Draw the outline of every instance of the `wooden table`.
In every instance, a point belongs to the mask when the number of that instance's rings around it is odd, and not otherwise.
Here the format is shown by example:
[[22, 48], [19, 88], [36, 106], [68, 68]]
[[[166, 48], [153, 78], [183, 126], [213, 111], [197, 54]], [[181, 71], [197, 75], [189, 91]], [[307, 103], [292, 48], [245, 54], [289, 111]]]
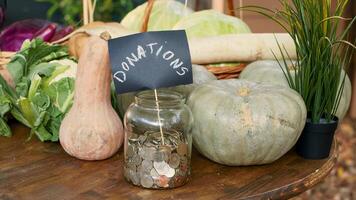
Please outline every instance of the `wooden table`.
[[127, 183], [123, 178], [122, 168], [123, 156], [122, 150], [112, 158], [104, 161], [90, 162], [78, 160], [67, 155], [62, 149], [58, 143], [41, 143], [35, 138], [25, 143], [29, 130], [23, 126], [15, 123], [11, 126], [15, 135], [11, 138], [0, 137], [0, 199], [10, 200], [15, 199], [47, 199], [51, 200], [60, 199], [205, 199], [270, 199], [288, 198], [301, 193], [312, 187], [323, 179], [330, 172], [336, 161], [337, 151], [334, 147], [330, 158], [318, 161], [304, 160], [291, 151], [273, 164], [260, 166], [242, 167], [229, 167], [217, 164], [210, 161], [194, 151], [192, 158], [192, 180], [184, 186], [170, 190], [151, 190], [138, 188]]

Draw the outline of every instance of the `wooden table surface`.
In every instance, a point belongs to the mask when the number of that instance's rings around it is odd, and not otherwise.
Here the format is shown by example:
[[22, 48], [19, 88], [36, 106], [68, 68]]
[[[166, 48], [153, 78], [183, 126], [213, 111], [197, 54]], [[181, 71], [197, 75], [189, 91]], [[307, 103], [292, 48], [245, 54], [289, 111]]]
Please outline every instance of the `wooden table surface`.
[[303, 159], [297, 156], [293, 150], [272, 164], [260, 166], [244, 167], [229, 167], [217, 164], [210, 161], [194, 151], [192, 158], [192, 178], [186, 185], [179, 188], [168, 190], [153, 190], [143, 189], [130, 185], [124, 180], [122, 171], [123, 154], [122, 150], [109, 160], [91, 162], [78, 160], [67, 155], [62, 149], [58, 143], [41, 143], [35, 138], [25, 143], [29, 130], [20, 124], [13, 124], [14, 137], [10, 138], [0, 137], [0, 200], [25, 199], [37, 200], [42, 199], [54, 200], [59, 199], [202, 199], [206, 200], [213, 199], [285, 199], [301, 193], [312, 187], [323, 179], [330, 171], [336, 162], [337, 152], [335, 147], [329, 159], [315, 161]]

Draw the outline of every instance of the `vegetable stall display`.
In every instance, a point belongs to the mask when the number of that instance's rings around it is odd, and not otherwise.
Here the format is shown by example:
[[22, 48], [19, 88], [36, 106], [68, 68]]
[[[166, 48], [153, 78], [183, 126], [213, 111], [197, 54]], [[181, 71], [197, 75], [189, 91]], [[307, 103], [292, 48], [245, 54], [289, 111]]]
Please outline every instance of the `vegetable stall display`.
[[194, 122], [192, 131], [193, 137], [193, 142], [198, 151], [208, 158], [218, 163], [233, 166], [266, 164], [274, 161], [281, 157], [295, 145], [304, 127], [307, 113], [305, 105], [301, 96], [290, 88], [276, 85], [260, 84], [248, 81], [231, 79], [214, 81], [204, 84], [195, 89], [190, 96], [187, 103], [193, 112]]
[[[260, 61], [256, 61], [248, 65], [242, 72], [240, 76], [241, 79], [245, 79], [250, 81], [270, 83], [289, 87], [289, 84], [282, 69], [279, 64], [281, 64], [284, 68], [288, 67], [292, 77], [294, 77], [294, 70], [292, 65], [289, 61], [286, 66], [282, 61], [270, 60], [262, 60]], [[341, 88], [341, 83], [345, 76], [345, 82], [343, 86], [343, 91], [341, 94], [340, 102], [335, 114], [341, 121], [346, 114], [348, 110], [351, 100], [351, 82], [347, 74], [343, 70], [340, 76], [339, 91]]]
[[[195, 13], [181, 3], [171, 0], [156, 0], [149, 17], [148, 30], [164, 30], [185, 29], [188, 36], [189, 51], [192, 63], [193, 84], [168, 88], [168, 90], [177, 91], [187, 97], [186, 101], [179, 97], [179, 104], [189, 106], [194, 119], [189, 118], [189, 123], [180, 123], [177, 113], [181, 112], [168, 100], [160, 101], [156, 90], [150, 93], [150, 121], [145, 106], [137, 116], [125, 117], [141, 121], [150, 128], [151, 124], [157, 128], [150, 139], [149, 134], [132, 135], [132, 141], [137, 147], [127, 148], [128, 141], [125, 137], [125, 157], [129, 157], [126, 164], [132, 171], [125, 176], [145, 187], [151, 188], [154, 184], [165, 187], [178, 183], [182, 172], [189, 173], [187, 161], [192, 158], [185, 148], [178, 144], [177, 133], [164, 134], [163, 130], [178, 128], [166, 126], [170, 123], [185, 128], [188, 136], [192, 135], [195, 148], [204, 156], [217, 163], [230, 166], [243, 166], [269, 164], [280, 158], [293, 148], [302, 132], [307, 120], [307, 108], [302, 96], [292, 89], [286, 86], [283, 67], [276, 71], [276, 61], [259, 61], [262, 67], [250, 71], [257, 62], [250, 65], [241, 76], [246, 79], [248, 70], [251, 74], [252, 79], [261, 83], [232, 78], [236, 78], [247, 63], [258, 60], [285, 59], [285, 52], [291, 60], [298, 58], [296, 51], [298, 46], [289, 34], [251, 33], [249, 28], [242, 20], [210, 10]], [[22, 44], [21, 40], [14, 40], [14, 52], [20, 43], [22, 48], [11, 59], [4, 69], [0, 69], [0, 135], [11, 137], [10, 120], [15, 119], [31, 129], [29, 140], [34, 134], [42, 141], [59, 142], [67, 154], [82, 160], [104, 160], [114, 155], [122, 145], [124, 138], [123, 124], [118, 115], [131, 115], [126, 111], [134, 99], [134, 93], [128, 93], [117, 96], [112, 80], [107, 39], [134, 34], [141, 30], [147, 4], [143, 4], [128, 14], [121, 23], [93, 21], [64, 36], [56, 38], [53, 23], [25, 38], [31, 38]], [[152, 148], [158, 140], [151, 139], [160, 137], [161, 146], [153, 151]], [[136, 124], [130, 122], [132, 130], [136, 129], [142, 131]], [[172, 151], [166, 151], [170, 144], [178, 147]], [[145, 179], [148, 173], [158, 184], [149, 179]], [[344, 98], [346, 104], [349, 98], [347, 91]], [[166, 177], [177, 178], [170, 183]], [[127, 44], [117, 49], [129, 48]], [[272, 84], [263, 81], [270, 78]], [[274, 84], [283, 81], [282, 85]]]
[[75, 93], [73, 105], [72, 107], [62, 122], [60, 129], [60, 142], [65, 151], [69, 154], [77, 158], [87, 160], [101, 160], [111, 157], [121, 146], [123, 139], [123, 130], [122, 123], [117, 114], [111, 105], [110, 96], [111, 98], [111, 70], [109, 62], [108, 48], [107, 41], [93, 35], [88, 41], [79, 60], [78, 68], [78, 72], [75, 83]]

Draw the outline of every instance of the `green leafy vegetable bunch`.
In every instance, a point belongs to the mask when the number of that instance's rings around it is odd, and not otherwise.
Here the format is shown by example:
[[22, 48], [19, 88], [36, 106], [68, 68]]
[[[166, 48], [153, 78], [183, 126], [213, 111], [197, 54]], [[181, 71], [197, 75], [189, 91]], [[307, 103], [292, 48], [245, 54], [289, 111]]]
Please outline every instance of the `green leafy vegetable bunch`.
[[9, 119], [14, 118], [31, 129], [30, 137], [35, 134], [41, 141], [58, 141], [58, 133], [61, 122], [65, 114], [70, 108], [73, 102], [74, 90], [74, 79], [76, 71], [76, 63], [70, 59], [66, 48], [59, 45], [50, 45], [39, 39], [29, 41], [25, 41], [22, 46], [21, 50], [13, 57], [7, 67], [15, 84], [15, 88], [12, 88], [0, 75], [0, 135], [7, 136], [12, 136], [11, 130], [8, 124]]

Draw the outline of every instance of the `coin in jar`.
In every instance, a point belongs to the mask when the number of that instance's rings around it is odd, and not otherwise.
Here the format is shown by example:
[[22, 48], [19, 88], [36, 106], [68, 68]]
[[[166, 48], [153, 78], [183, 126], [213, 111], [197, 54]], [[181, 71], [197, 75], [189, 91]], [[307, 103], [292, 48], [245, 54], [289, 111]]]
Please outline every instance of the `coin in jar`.
[[182, 177], [187, 176], [187, 171], [183, 171], [179, 169], [177, 169], [176, 172], [176, 176], [181, 176]]
[[139, 148], [138, 151], [138, 155], [142, 158], [146, 157], [145, 156], [145, 152], [146, 153], [144, 149], [145, 148]]
[[157, 171], [156, 172], [155, 168], [152, 168], [150, 172], [151, 177], [155, 178], [159, 177], [159, 175]]
[[147, 137], [148, 136], [142, 135], [141, 134], [138, 138], [139, 142], [142, 144], [146, 141]]
[[170, 147], [166, 145], [160, 145], [158, 148], [159, 151], [166, 152], [171, 152], [171, 147]]
[[136, 171], [136, 164], [132, 162], [126, 162], [126, 167], [131, 170], [134, 171]]
[[132, 135], [128, 136], [128, 140], [133, 143], [139, 141], [138, 139], [138, 135], [136, 134], [130, 134]]
[[169, 166], [166, 162], [162, 161], [163, 162], [154, 162], [153, 165], [156, 170], [157, 171], [159, 175], [163, 175], [170, 178], [171, 177], [173, 177], [175, 173], [175, 170]]
[[152, 187], [154, 182], [153, 183], [153, 179], [150, 177], [151, 176], [145, 175], [141, 177], [140, 182], [142, 186], [146, 188], [150, 188]]
[[144, 159], [141, 164], [142, 168], [144, 168], [146, 170], [150, 171], [153, 167], [153, 165], [152, 161], [145, 159]]
[[177, 152], [180, 156], [185, 156], [186, 155], [188, 151], [188, 147], [187, 144], [183, 143], [181, 143], [178, 145]]
[[149, 175], [150, 173], [150, 169], [144, 168], [141, 164], [137, 169], [137, 171], [140, 177], [141, 177], [145, 175]]
[[169, 178], [163, 175], [160, 175], [157, 180], [159, 180], [155, 182], [157, 183], [156, 184], [160, 187], [169, 187]]
[[126, 150], [126, 154], [128, 157], [132, 157], [135, 153], [134, 146], [132, 145], [128, 145]]
[[140, 165], [142, 160], [140, 156], [137, 154], [135, 154], [134, 156], [133, 154], [132, 161], [136, 166]]
[[171, 168], [178, 168], [178, 167], [180, 163], [180, 158], [181, 160], [180, 156], [176, 153], [175, 153], [171, 154], [171, 155], [169, 159], [169, 163], [168, 163]]
[[155, 155], [157, 151], [155, 148], [151, 147], [144, 147], [143, 150], [143, 156], [140, 156], [143, 158], [149, 160], [153, 160], [155, 159]]
[[139, 185], [139, 178], [137, 173], [131, 170], [130, 169], [128, 173], [131, 181], [134, 185]]
[[185, 171], [189, 170], [188, 169], [188, 161], [186, 157], [181, 157], [180, 165], [179, 166], [180, 170]]
[[153, 160], [158, 162], [163, 161], [168, 161], [170, 152], [164, 151], [156, 151], [154, 154]]
[[156, 131], [154, 132], [150, 131], [152, 132], [147, 133], [151, 138], [155, 138], [157, 140], [161, 140], [161, 133]]

